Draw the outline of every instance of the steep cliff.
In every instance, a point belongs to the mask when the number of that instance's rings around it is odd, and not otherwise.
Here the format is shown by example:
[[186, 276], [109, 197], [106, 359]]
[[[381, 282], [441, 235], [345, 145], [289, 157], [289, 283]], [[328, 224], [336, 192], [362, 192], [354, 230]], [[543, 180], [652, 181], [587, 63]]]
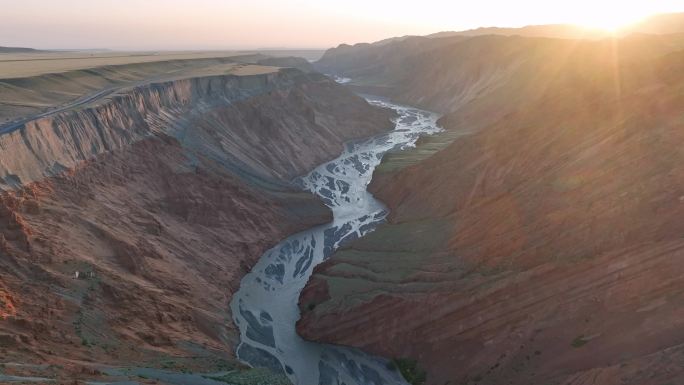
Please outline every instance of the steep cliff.
[[287, 235], [330, 219], [330, 214], [321, 202], [289, 185], [290, 179], [341, 153], [345, 141], [378, 133], [391, 127], [391, 113], [376, 108], [320, 74], [306, 74], [294, 69], [273, 70], [259, 75], [220, 75], [179, 79], [119, 90], [106, 98], [31, 121], [0, 136], [0, 173], [4, 192], [0, 198], [0, 334], [2, 359], [11, 362], [55, 363], [68, 372], [79, 372], [87, 362], [123, 365], [160, 365], [164, 358], [186, 360], [185, 365], [205, 367], [212, 361], [231, 357], [236, 339], [228, 308], [232, 292], [237, 289], [241, 277], [266, 249]]
[[[411, 358], [428, 371], [428, 384], [649, 384], [680, 383], [684, 378], [682, 321], [684, 294], [682, 247], [684, 183], [677, 166], [683, 162], [684, 53], [646, 49], [640, 36], [620, 41], [597, 42], [515, 38], [485, 37], [462, 42], [438, 52], [443, 72], [432, 72], [392, 85], [410, 93], [401, 97], [443, 111], [446, 134], [427, 140], [412, 153], [390, 156], [377, 171], [370, 189], [391, 208], [389, 222], [364, 239], [356, 240], [319, 267], [300, 298], [303, 315], [297, 329], [307, 339], [360, 347], [384, 356]], [[671, 41], [663, 46], [678, 47], [678, 37]], [[386, 67], [402, 65], [390, 61]]]

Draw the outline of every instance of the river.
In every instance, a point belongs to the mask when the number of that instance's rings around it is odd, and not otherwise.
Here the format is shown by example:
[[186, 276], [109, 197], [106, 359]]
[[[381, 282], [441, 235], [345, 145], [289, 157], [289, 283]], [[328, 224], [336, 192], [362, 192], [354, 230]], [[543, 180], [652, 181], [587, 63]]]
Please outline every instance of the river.
[[370, 104], [394, 109], [398, 113], [393, 130], [366, 140], [349, 143], [345, 151], [337, 158], [321, 165], [296, 181], [299, 186], [316, 194], [332, 209], [334, 219], [332, 223], [316, 227], [289, 237], [268, 251], [262, 256], [249, 274], [244, 277], [230, 304], [235, 323], [240, 331], [240, 343], [236, 351], [240, 360], [254, 367], [267, 367], [286, 374], [296, 385], [319, 385], [337, 384], [356, 385], [406, 384], [398, 371], [389, 368], [387, 359], [372, 356], [354, 349], [305, 341], [296, 334], [295, 326], [299, 317], [298, 298], [314, 267], [330, 255], [343, 243], [365, 235], [386, 219], [387, 208], [367, 191], [373, 172], [387, 151], [412, 147], [421, 135], [436, 133], [441, 130], [437, 125], [438, 114], [369, 97]]

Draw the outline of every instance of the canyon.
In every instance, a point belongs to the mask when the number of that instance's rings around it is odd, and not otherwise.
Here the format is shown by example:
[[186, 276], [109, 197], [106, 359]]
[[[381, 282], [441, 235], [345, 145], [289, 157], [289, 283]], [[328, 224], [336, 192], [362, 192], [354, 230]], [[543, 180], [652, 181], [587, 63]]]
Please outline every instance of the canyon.
[[381, 356], [416, 362], [427, 374], [426, 384], [677, 384], [684, 379], [682, 246], [684, 181], [678, 169], [683, 159], [684, 34], [670, 34], [587, 40], [510, 36], [411, 37], [372, 44], [345, 45], [329, 50], [316, 65], [320, 70], [351, 79], [350, 87], [442, 113], [443, 133], [421, 140], [415, 149], [386, 156], [375, 172], [369, 190], [390, 208], [388, 222], [366, 237], [348, 243], [316, 269], [301, 295], [298, 331], [307, 340], [357, 347]]
[[[227, 306], [241, 279], [264, 251], [292, 233], [329, 221], [332, 213], [319, 199], [291, 184], [290, 180], [341, 154], [347, 141], [390, 130], [393, 112], [376, 107], [321, 74], [222, 59], [180, 65], [193, 70], [168, 77], [151, 77], [108, 89], [104, 94], [81, 99], [33, 118], [16, 115], [0, 129], [0, 256], [0, 352], [4, 363], [22, 363], [5, 367], [5, 375], [33, 376], [32, 368], [39, 368], [40, 376], [66, 383], [86, 378], [105, 378], [106, 368], [133, 366], [205, 372], [244, 367], [233, 358], [238, 337]], [[0, 84], [41, 83], [44, 79], [29, 78]], [[73, 72], [46, 76], [70, 78]], [[288, 60], [283, 65], [301, 64], [301, 60]], [[270, 59], [269, 64], [279, 64], [280, 60]]]
[[0, 383], [216, 385], [222, 384], [377, 385], [675, 385], [684, 381], [684, 173], [684, 14], [667, 14], [645, 19], [617, 33], [557, 24], [514, 28], [489, 28], [390, 38], [372, 43], [342, 44], [319, 57], [318, 50], [296, 50], [307, 59], [279, 50], [181, 52], [41, 51], [0, 46]]

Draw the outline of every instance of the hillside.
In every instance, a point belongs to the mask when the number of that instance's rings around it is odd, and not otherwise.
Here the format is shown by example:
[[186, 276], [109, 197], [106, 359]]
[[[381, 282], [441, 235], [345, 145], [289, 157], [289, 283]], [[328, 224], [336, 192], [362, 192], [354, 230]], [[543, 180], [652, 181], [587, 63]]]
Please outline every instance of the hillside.
[[414, 360], [427, 371], [427, 384], [672, 384], [684, 381], [684, 340], [681, 335], [684, 287], [682, 257], [682, 178], [677, 169], [683, 158], [684, 53], [679, 35], [639, 36], [599, 41], [493, 36], [436, 39], [412, 38], [379, 46], [340, 47], [329, 51], [318, 64], [321, 69], [352, 78], [356, 87], [380, 90], [393, 99], [442, 112], [445, 133], [425, 140], [413, 152], [388, 156], [376, 172], [370, 190], [392, 210], [388, 223], [367, 237], [351, 243], [318, 268], [299, 299], [303, 316], [297, 328], [306, 339], [359, 347], [380, 355]]
[[346, 141], [390, 129], [390, 113], [377, 108], [320, 74], [260, 66], [240, 66], [219, 74], [211, 64], [204, 73], [167, 80], [140, 82], [100, 98], [30, 120], [0, 135], [0, 241], [0, 354], [9, 364], [2, 374], [56, 378], [60, 384], [79, 379], [108, 379], [102, 372], [108, 366], [165, 368], [180, 371], [216, 372], [242, 368], [233, 356], [238, 338], [227, 306], [241, 279], [262, 253], [287, 235], [330, 220], [330, 211], [314, 196], [298, 191], [289, 180], [340, 154]]

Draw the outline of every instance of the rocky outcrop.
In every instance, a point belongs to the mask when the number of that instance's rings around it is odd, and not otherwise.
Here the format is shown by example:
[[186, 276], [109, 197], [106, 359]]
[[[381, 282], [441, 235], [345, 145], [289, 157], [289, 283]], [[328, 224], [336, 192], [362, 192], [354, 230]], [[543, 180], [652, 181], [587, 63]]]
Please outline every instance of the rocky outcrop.
[[6, 190], [0, 197], [0, 336], [10, 336], [13, 344], [0, 346], [0, 355], [14, 362], [54, 363], [68, 369], [88, 362], [158, 366], [165, 358], [171, 359], [201, 357], [204, 363], [231, 358], [237, 339], [227, 306], [242, 277], [264, 251], [291, 233], [331, 220], [329, 210], [310, 194], [297, 191], [289, 183], [292, 178], [339, 154], [346, 140], [375, 134], [391, 127], [391, 113], [376, 108], [322, 75], [283, 70], [267, 74], [243, 76], [223, 75], [150, 84], [120, 91], [106, 100], [39, 119], [1, 136], [0, 168]]
[[[457, 79], [443, 78], [441, 84], [484, 86], [467, 98], [460, 88], [414, 91], [411, 96], [447, 113], [442, 121], [450, 141], [437, 152], [429, 147], [440, 139], [428, 140], [414, 151], [417, 162], [410, 166], [411, 153], [378, 169], [369, 189], [391, 208], [389, 223], [363, 239], [354, 241], [317, 268], [300, 301], [303, 314], [297, 329], [306, 339], [355, 346], [388, 357], [409, 357], [428, 371], [428, 384], [675, 384], [684, 380], [682, 320], [684, 286], [681, 241], [684, 190], [679, 166], [684, 160], [680, 149], [684, 143], [681, 109], [684, 81], [681, 75], [682, 51], [658, 55], [643, 48], [641, 39], [616, 42], [614, 51], [607, 42], [574, 42], [500, 37], [507, 43], [493, 51], [490, 43], [499, 38], [485, 38], [481, 52], [500, 58], [483, 67], [466, 65], [460, 52], [441, 52], [456, 59]], [[506, 76], [487, 84], [472, 80], [489, 70]], [[521, 69], [535, 71], [521, 78]]]

